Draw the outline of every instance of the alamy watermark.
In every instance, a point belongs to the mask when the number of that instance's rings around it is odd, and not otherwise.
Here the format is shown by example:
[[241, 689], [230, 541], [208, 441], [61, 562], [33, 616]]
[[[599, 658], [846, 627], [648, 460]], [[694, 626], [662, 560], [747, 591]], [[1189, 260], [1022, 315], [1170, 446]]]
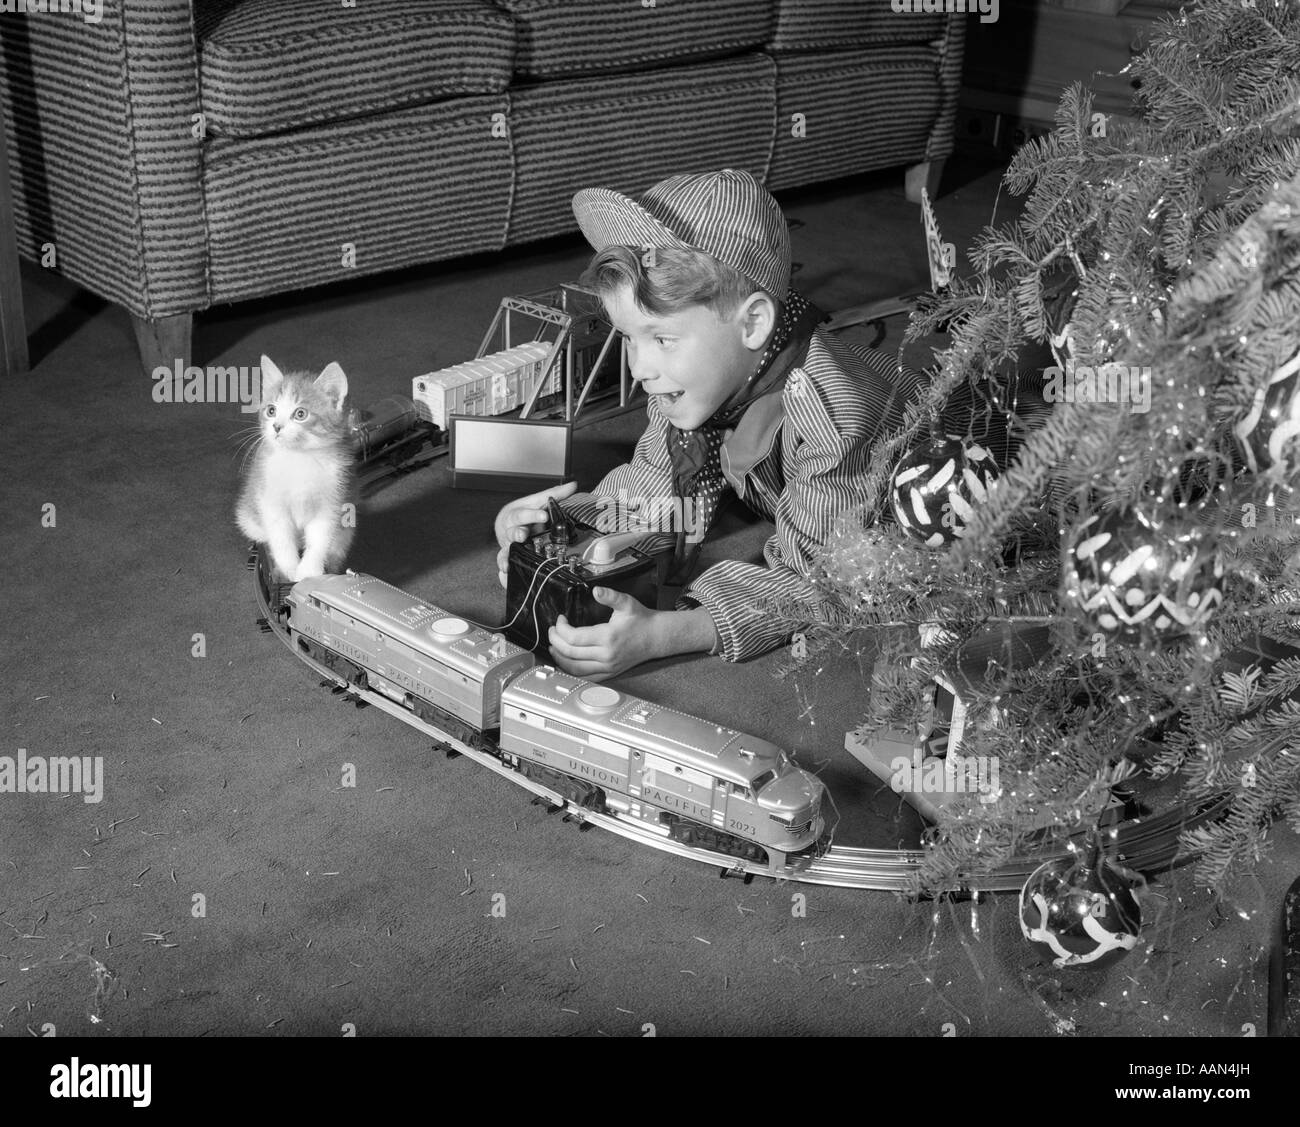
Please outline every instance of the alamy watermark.
[[261, 374], [259, 366], [209, 366], [205, 368], [185, 366], [178, 358], [171, 367], [160, 365], [153, 370], [152, 398], [157, 403], [216, 403], [239, 402], [243, 413], [258, 413], [261, 401]]
[[1047, 381], [1043, 389], [1043, 397], [1047, 402], [1086, 403], [1128, 403], [1133, 413], [1146, 413], [1151, 407], [1151, 367], [1127, 367], [1112, 362], [1096, 367], [1075, 364], [1073, 360], [1067, 360], [1065, 370], [1055, 365], [1044, 370]]
[[87, 24], [99, 24], [103, 17], [103, 0], [0, 0], [0, 14], [79, 14]]
[[16, 757], [0, 756], [0, 793], [59, 794], [81, 793], [85, 803], [98, 804], [103, 798], [103, 756], [82, 756], [60, 757], [28, 756], [26, 748], [19, 748]]
[[999, 11], [999, 0], [891, 0], [891, 8], [897, 14], [935, 14], [939, 13], [956, 14], [979, 14], [981, 23], [997, 22]]
[[923, 759], [921, 749], [917, 748], [910, 759], [904, 756], [897, 756], [890, 761], [891, 774], [890, 785], [895, 793], [938, 794], [978, 793], [980, 803], [996, 802], [999, 792], [999, 771], [997, 757], [977, 756], [962, 756], [952, 751], [943, 758], [933, 757]]
[[669, 532], [685, 531], [685, 542], [692, 544], [702, 542], [707, 532], [702, 513], [694, 498], [688, 497], [640, 496], [634, 497], [621, 487], [615, 496], [601, 496], [596, 499], [598, 510], [597, 527], [603, 530], [623, 529], [631, 520], [648, 532]]
[[80, 1058], [73, 1056], [67, 1064], [55, 1064], [50, 1071], [51, 1081], [49, 1089], [51, 1098], [91, 1098], [130, 1099], [134, 1107], [148, 1107], [151, 1103], [151, 1064], [131, 1064], [81, 1063]]

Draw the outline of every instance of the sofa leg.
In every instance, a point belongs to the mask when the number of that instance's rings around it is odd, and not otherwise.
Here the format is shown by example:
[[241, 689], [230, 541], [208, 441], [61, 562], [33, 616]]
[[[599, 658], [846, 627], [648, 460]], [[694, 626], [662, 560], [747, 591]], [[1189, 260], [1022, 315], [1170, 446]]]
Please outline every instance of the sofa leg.
[[185, 313], [157, 319], [147, 319], [131, 315], [144, 374], [151, 376], [155, 369], [161, 366], [173, 371], [178, 361], [182, 369], [191, 364], [192, 332], [193, 314]]
[[0, 377], [25, 375], [28, 369], [28, 339], [23, 308], [22, 285], [12, 212], [12, 196], [5, 141], [5, 122], [0, 114]]
[[908, 201], [918, 205], [921, 203], [921, 192], [923, 187], [933, 202], [937, 197], [937, 193], [945, 162], [939, 160], [923, 162], [907, 168], [905, 176], [905, 194]]

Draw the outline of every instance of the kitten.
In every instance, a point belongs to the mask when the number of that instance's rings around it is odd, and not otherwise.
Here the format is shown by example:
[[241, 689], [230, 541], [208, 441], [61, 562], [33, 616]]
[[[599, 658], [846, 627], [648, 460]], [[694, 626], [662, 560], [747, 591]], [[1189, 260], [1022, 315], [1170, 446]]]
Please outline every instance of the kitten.
[[353, 536], [357, 495], [354, 461], [343, 404], [347, 393], [347, 379], [339, 364], [332, 362], [315, 378], [304, 372], [283, 373], [265, 354], [261, 358], [262, 393], [258, 419], [261, 432], [237, 507], [236, 520], [242, 532], [268, 549], [280, 578], [289, 582], [340, 570]]

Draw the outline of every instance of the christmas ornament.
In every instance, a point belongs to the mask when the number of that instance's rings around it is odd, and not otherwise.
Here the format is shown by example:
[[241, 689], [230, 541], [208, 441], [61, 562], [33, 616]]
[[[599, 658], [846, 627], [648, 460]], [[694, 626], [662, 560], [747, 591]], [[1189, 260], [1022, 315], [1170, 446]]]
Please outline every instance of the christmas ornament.
[[1085, 614], [1091, 627], [1131, 640], [1156, 641], [1175, 637], [1205, 622], [1223, 600], [1219, 582], [1224, 570], [1206, 530], [1190, 522], [1166, 523], [1136, 509], [1093, 515], [1079, 525], [1063, 557], [1065, 599]]
[[1300, 434], [1300, 352], [1274, 372], [1267, 387], [1258, 389], [1249, 412], [1235, 424], [1233, 428], [1249, 470], [1254, 473], [1283, 463], [1286, 446]]
[[1141, 909], [1137, 894], [1146, 888], [1144, 878], [1105, 857], [1099, 832], [1093, 829], [1083, 852], [1075, 857], [1046, 862], [1031, 874], [1020, 893], [1020, 921], [1022, 933], [1038, 952], [1057, 968], [1078, 967], [1104, 968], [1117, 962], [1137, 945], [1141, 923]]
[[945, 435], [937, 428], [932, 428], [931, 440], [901, 460], [895, 472], [890, 496], [892, 510], [900, 528], [929, 547], [937, 548], [963, 535], [974, 514], [974, 505], [984, 502], [996, 484], [998, 468], [989, 450], [954, 435]]

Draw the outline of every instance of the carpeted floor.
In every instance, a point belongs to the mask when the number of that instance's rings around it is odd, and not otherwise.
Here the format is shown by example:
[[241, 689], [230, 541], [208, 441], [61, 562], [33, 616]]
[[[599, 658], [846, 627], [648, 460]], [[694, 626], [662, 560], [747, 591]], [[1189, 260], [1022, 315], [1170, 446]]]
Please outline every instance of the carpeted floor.
[[[1265, 1024], [1265, 924], [1300, 865], [1296, 839], [1285, 833], [1234, 913], [1217, 911], [1183, 871], [1161, 882], [1147, 905], [1149, 944], [1108, 974], [1044, 974], [1017, 930], [1014, 895], [973, 904], [909, 904], [889, 894], [719, 880], [717, 870], [560, 823], [488, 771], [432, 753], [426, 740], [374, 709], [358, 711], [332, 696], [271, 637], [258, 631], [244, 545], [230, 517], [237, 486], [236, 434], [250, 422], [234, 405], [155, 404], [124, 315], [27, 263], [23, 267], [34, 371], [2, 387], [5, 557], [3, 754], [103, 756], [103, 802], [73, 796], [0, 794], [0, 1032], [287, 1035], [467, 1034], [805, 1034], [986, 1035], [1229, 1034]], [[263, 351], [285, 368], [343, 364], [359, 403], [409, 391], [412, 376], [471, 357], [500, 298], [576, 277], [588, 255], [577, 238], [209, 313], [196, 326], [196, 362], [252, 366]], [[862, 703], [864, 668], [856, 661], [795, 679], [777, 679], [775, 656], [737, 667], [706, 657], [658, 664], [620, 679], [627, 690], [781, 741], [828, 782], [843, 816], [839, 841], [889, 847], [916, 843], [919, 819], [841, 750]], [[500, 618], [489, 522], [505, 496], [451, 490], [444, 462], [391, 484], [363, 505], [352, 564], [475, 619]], [[786, 196], [802, 290], [828, 310], [926, 285], [920, 220], [894, 173]], [[954, 167], [937, 211], [946, 237], [961, 246], [992, 216], [998, 173]], [[578, 432], [577, 463], [584, 486], [625, 456], [640, 424], [631, 416]], [[712, 553], [755, 551], [766, 532], [732, 516]], [[495, 893], [504, 894], [505, 918], [492, 916]]]

